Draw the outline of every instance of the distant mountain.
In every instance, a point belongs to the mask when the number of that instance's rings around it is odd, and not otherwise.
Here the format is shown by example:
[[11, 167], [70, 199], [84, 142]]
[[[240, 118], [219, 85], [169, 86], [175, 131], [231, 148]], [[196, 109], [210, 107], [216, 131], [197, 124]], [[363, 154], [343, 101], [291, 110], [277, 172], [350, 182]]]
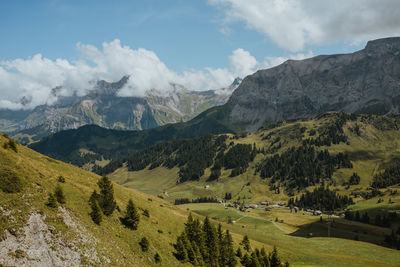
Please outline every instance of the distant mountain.
[[400, 37], [395, 37], [370, 41], [364, 49], [351, 54], [323, 55], [303, 60], [289, 60], [279, 66], [269, 69], [257, 71], [255, 74], [247, 76], [234, 92], [228, 102], [223, 108], [226, 115], [222, 120], [228, 125], [236, 125], [242, 130], [253, 131], [267, 122], [284, 120], [303, 117], [309, 118], [326, 111], [341, 111], [349, 113], [364, 113], [377, 114], [400, 113]]
[[[100, 161], [101, 156], [112, 160], [123, 154], [128, 154], [160, 142], [177, 139], [198, 137], [203, 135], [235, 132], [252, 131], [264, 125], [268, 125], [277, 121], [308, 117], [314, 117], [318, 114], [328, 111], [344, 111], [350, 113], [382, 114], [391, 113], [399, 113], [400, 95], [400, 38], [388, 38], [368, 42], [366, 48], [352, 54], [321, 56], [299, 61], [290, 60], [274, 68], [259, 71], [246, 77], [232, 95], [226, 104], [211, 108], [186, 123], [170, 124], [162, 127], [141, 132], [124, 132], [112, 131], [95, 127], [87, 127], [72, 131], [59, 133], [44, 139], [40, 142], [32, 145], [33, 149], [50, 156], [71, 162], [81, 166], [87, 163], [93, 163], [95, 158]], [[59, 147], [64, 144], [72, 144], [61, 151]], [[88, 154], [82, 155], [82, 151], [91, 151], [96, 154]], [[173, 96], [169, 102], [173, 103]], [[166, 99], [162, 106], [166, 106]], [[109, 147], [109, 143], [116, 144]]]
[[[53, 133], [68, 129], [75, 129], [85, 125], [92, 124], [111, 129], [128, 130], [143, 130], [167, 124], [189, 120], [209, 108], [226, 103], [230, 95], [240, 82], [238, 77], [230, 87], [217, 90], [202, 91], [191, 91], [177, 84], [172, 85], [173, 89], [168, 92], [161, 92], [154, 89], [147, 92], [145, 97], [120, 97], [116, 94], [127, 82], [130, 77], [126, 76], [116, 82], [99, 81], [87, 95], [82, 97], [76, 96], [65, 97], [59, 96], [57, 102], [52, 105], [41, 105], [30, 111], [12, 111], [6, 110], [0, 111], [0, 130], [11, 133], [17, 138], [24, 143], [40, 139]], [[57, 87], [52, 90], [52, 94], [56, 97], [61, 87]]]

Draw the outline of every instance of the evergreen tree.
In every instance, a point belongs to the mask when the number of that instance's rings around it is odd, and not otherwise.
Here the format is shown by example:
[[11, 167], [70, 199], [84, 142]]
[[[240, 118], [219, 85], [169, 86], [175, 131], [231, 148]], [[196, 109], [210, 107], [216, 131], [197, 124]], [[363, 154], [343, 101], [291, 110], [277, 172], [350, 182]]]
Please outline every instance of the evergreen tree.
[[92, 211], [91, 211], [90, 215], [94, 223], [100, 225], [101, 221], [102, 221], [102, 217], [103, 217], [101, 209], [97, 201], [98, 200], [95, 200], [91, 202], [91, 207]]
[[98, 180], [98, 185], [100, 189], [99, 204], [103, 211], [104, 215], [109, 216], [112, 214], [116, 207], [116, 203], [114, 197], [114, 192], [112, 183], [108, 177], [104, 176]]
[[221, 224], [218, 224], [217, 233], [218, 242], [219, 252], [219, 265], [221, 266], [225, 266], [226, 256], [226, 248], [224, 242], [224, 235], [223, 233]]
[[242, 242], [241, 243], [241, 244], [248, 253], [251, 250], [250, 241], [247, 235], [246, 234], [243, 238]]
[[133, 230], [136, 230], [138, 226], [140, 218], [139, 219], [139, 214], [132, 200], [130, 199], [127, 204], [125, 216], [120, 218], [121, 222], [127, 227]]
[[273, 250], [269, 257], [270, 267], [281, 267], [281, 261], [278, 255], [278, 252], [276, 246], [274, 246]]
[[252, 264], [248, 267], [252, 266], [250, 267], [261, 267], [261, 265], [255, 252], [254, 251], [251, 255], [251, 263], [249, 264]]
[[242, 258], [243, 256], [243, 255], [242, 251], [240, 247], [239, 246], [236, 252], [236, 256], [239, 258]]
[[148, 239], [145, 237], [144, 237], [140, 240], [139, 244], [143, 252], [147, 252], [149, 248], [149, 244], [150, 246]]
[[100, 195], [96, 192], [98, 191], [94, 190], [91, 195], [89, 199], [89, 204], [92, 205], [95, 201], [99, 202], [100, 198]]
[[218, 239], [215, 228], [212, 225], [208, 217], [206, 217], [203, 224], [203, 230], [205, 237], [206, 251], [204, 259], [205, 263], [209, 266], [218, 266], [219, 252]]
[[186, 240], [186, 235], [187, 234], [183, 233], [181, 235], [177, 237], [177, 241], [174, 245], [175, 250], [174, 254], [177, 259], [183, 262], [187, 262], [188, 260], [188, 255], [186, 247], [187, 240], [186, 242], [185, 238]]
[[49, 193], [48, 198], [46, 205], [51, 208], [57, 208], [58, 206], [57, 200], [54, 194], [53, 193]]
[[235, 266], [237, 262], [235, 258], [235, 254], [233, 246], [233, 240], [229, 230], [226, 230], [224, 237], [222, 247], [223, 245], [223, 254], [221, 254], [221, 258], [224, 258], [223, 265], [220, 266], [226, 266], [231, 267]]
[[55, 193], [54, 194], [56, 198], [58, 203], [62, 204], [66, 204], [65, 197], [62, 187], [59, 185], [57, 185], [55, 189]]
[[249, 266], [251, 266], [251, 258], [246, 252], [246, 255], [245, 253], [241, 259], [241, 264], [246, 267]]

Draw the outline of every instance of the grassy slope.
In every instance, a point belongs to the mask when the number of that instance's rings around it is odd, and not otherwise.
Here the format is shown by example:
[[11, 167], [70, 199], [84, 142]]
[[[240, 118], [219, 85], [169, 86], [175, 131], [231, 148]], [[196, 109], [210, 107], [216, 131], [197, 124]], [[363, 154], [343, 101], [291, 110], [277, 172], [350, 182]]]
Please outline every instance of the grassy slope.
[[[314, 216], [287, 214], [287, 210], [274, 210], [270, 212], [262, 212], [253, 216], [266, 218], [242, 218], [240, 225], [226, 225], [238, 234], [246, 234], [263, 244], [268, 245], [276, 244], [296, 265], [316, 265], [320, 266], [337, 265], [337, 261], [347, 266], [353, 265], [358, 266], [364, 265], [371, 266], [395, 266], [400, 260], [400, 255], [397, 251], [366, 243], [336, 238], [327, 240], [327, 225], [318, 223], [319, 218]], [[191, 198], [202, 196], [216, 196], [221, 199], [226, 192], [231, 192], [235, 200], [239, 197], [247, 203], [256, 203], [267, 199], [274, 201], [289, 199], [282, 190], [279, 195], [270, 191], [266, 181], [254, 174], [256, 165], [264, 156], [258, 155], [255, 162], [251, 164], [247, 172], [235, 178], [229, 178], [230, 171], [223, 171], [222, 176], [218, 181], [210, 182], [205, 181], [209, 174], [207, 169], [201, 180], [177, 184], [178, 168], [168, 169], [161, 167], [151, 170], [146, 169], [138, 172], [128, 172], [125, 166], [119, 169], [111, 175], [113, 180], [128, 187], [135, 188], [154, 195], [161, 195], [165, 198], [171, 200], [184, 197]], [[350, 192], [340, 185], [351, 176], [353, 172], [357, 172], [361, 177], [361, 185], [351, 186], [350, 190], [369, 187], [372, 177], [378, 170], [380, 165], [390, 159], [399, 155], [400, 147], [400, 131], [381, 131], [368, 124], [360, 121], [354, 122], [350, 121], [345, 124], [344, 129], [345, 133], [349, 138], [350, 146], [343, 143], [326, 147], [331, 153], [346, 151], [352, 155], [354, 169], [341, 169], [335, 173], [333, 178], [340, 193], [345, 195]], [[273, 129], [259, 131], [242, 138], [236, 139], [232, 137], [227, 142], [255, 144], [259, 147], [269, 148], [272, 140], [279, 136], [282, 141], [282, 147], [278, 152], [283, 151], [291, 146], [300, 144], [295, 132], [299, 127], [306, 127], [304, 138], [308, 137], [308, 131], [330, 121], [330, 116], [319, 119], [286, 123]], [[353, 239], [357, 234], [360, 240], [375, 243], [381, 243], [384, 235], [389, 234], [390, 230], [374, 226], [359, 223], [336, 219], [336, 229], [332, 230], [332, 236]], [[179, 206], [184, 209], [188, 208], [202, 215], [209, 215], [226, 223], [228, 216], [238, 220], [244, 214], [238, 214], [236, 210], [225, 209], [219, 205], [209, 204], [192, 204]], [[364, 209], [369, 211], [371, 217], [371, 211], [382, 209], [400, 209], [400, 195], [392, 196], [385, 194], [383, 203], [377, 204], [377, 198], [367, 200], [355, 199], [356, 203], [351, 209]], [[285, 220], [281, 226], [286, 232], [280, 230], [270, 222], [264, 220], [274, 220], [275, 216]], [[351, 130], [357, 122], [361, 127], [361, 136], [357, 135]], [[311, 231], [316, 237], [309, 239], [304, 237]], [[262, 140], [264, 136], [272, 133], [271, 140]], [[389, 197], [393, 200], [395, 204], [388, 204]], [[241, 228], [241, 224], [248, 224], [249, 227]], [[203, 188], [206, 184], [210, 185], [209, 189]]]
[[[182, 197], [217, 196], [221, 199], [226, 192], [231, 192], [234, 199], [245, 196], [252, 198], [246, 202], [262, 201], [266, 199], [279, 200], [286, 200], [287, 196], [282, 192], [280, 196], [269, 192], [268, 181], [260, 178], [255, 172], [257, 164], [265, 157], [259, 153], [255, 160], [244, 174], [230, 179], [230, 170], [224, 170], [218, 181], [206, 182], [211, 170], [206, 170], [204, 176], [198, 181], [193, 181], [180, 184], [176, 184], [178, 177], [178, 168], [168, 169], [162, 166], [152, 170], [147, 169], [137, 172], [128, 172], [126, 167], [122, 167], [110, 175], [112, 179], [122, 185], [144, 191], [153, 194], [160, 194], [167, 190], [170, 199]], [[323, 146], [318, 149], [328, 149], [330, 153], [346, 152], [350, 154], [350, 158], [354, 166], [352, 169], [340, 169], [335, 172], [333, 178], [340, 193], [347, 193], [356, 188], [366, 188], [370, 186], [373, 175], [380, 171], [379, 167], [386, 162], [395, 157], [400, 157], [400, 131], [384, 131], [374, 128], [371, 124], [358, 121], [348, 121], [344, 127], [344, 132], [348, 136], [349, 144], [342, 143], [327, 147]], [[282, 147], [276, 151], [281, 152], [292, 146], [298, 146], [301, 142], [296, 131], [302, 127], [306, 127], [303, 138], [308, 138], [309, 131], [329, 122], [333, 118], [329, 116], [323, 118], [304, 121], [289, 122], [268, 130], [261, 130], [238, 139], [229, 134], [228, 142], [251, 144], [255, 143], [258, 148], [270, 148], [273, 140], [280, 136]], [[349, 178], [356, 171], [361, 177], [360, 185], [352, 186], [347, 191], [341, 184]], [[360, 137], [350, 130], [355, 127], [356, 122], [360, 127]], [[271, 137], [268, 141], [262, 139], [271, 133]], [[211, 185], [208, 190], [203, 189], [205, 184]], [[400, 200], [399, 194], [391, 200]], [[250, 181], [250, 186], [245, 185]]]
[[[323, 223], [319, 223], [319, 217], [301, 213], [293, 214], [286, 209], [274, 209], [269, 212], [258, 210], [252, 210], [249, 212], [240, 212], [232, 208], [225, 209], [222, 204], [206, 204], [187, 204], [179, 206], [183, 209], [189, 209], [197, 214], [204, 216], [209, 216], [223, 223], [223, 226], [229, 229], [234, 233], [241, 235], [247, 234], [252, 240], [252, 245], [256, 247], [264, 246], [269, 249], [275, 244], [284, 257], [294, 266], [396, 266], [400, 260], [400, 253], [396, 250], [386, 248], [369, 243], [345, 239], [341, 238], [341, 235], [350, 234], [353, 236], [357, 234], [352, 230], [357, 229], [361, 239], [363, 231], [371, 231], [377, 227], [351, 222], [351, 224], [358, 224], [346, 232], [345, 228], [339, 226], [340, 223], [347, 223], [343, 220], [339, 219], [335, 219], [334, 228], [331, 228], [331, 238], [327, 238], [327, 232], [326, 215]], [[229, 216], [237, 222], [232, 225], [226, 223]], [[309, 233], [313, 233], [314, 237], [310, 238], [305, 237]], [[277, 216], [283, 223], [274, 221]]]
[[[60, 233], [63, 240], [75, 240], [77, 237], [59, 216], [59, 212], [45, 206], [48, 193], [53, 191], [57, 182], [57, 178], [60, 174], [65, 177], [66, 183], [62, 185], [68, 202], [64, 205], [76, 224], [82, 226], [86, 233], [98, 240], [96, 248], [101, 260], [104, 255], [112, 261], [108, 264], [115, 266], [137, 266], [152, 265], [154, 253], [159, 252], [166, 266], [176, 266], [180, 265], [172, 255], [173, 248], [171, 244], [182, 229], [187, 213], [157, 198], [118, 185], [114, 186], [117, 203], [124, 210], [128, 199], [132, 198], [137, 207], [150, 210], [150, 218], [142, 217], [137, 231], [128, 230], [121, 225], [118, 218], [121, 214], [116, 212], [109, 218], [105, 218], [100, 226], [95, 225], [91, 220], [88, 214], [90, 210], [88, 203], [88, 199], [92, 191], [97, 188], [96, 183], [99, 177], [94, 174], [44, 156], [22, 146], [18, 146], [18, 153], [2, 148], [6, 138], [0, 135], [0, 168], [13, 170], [27, 181], [23, 193], [7, 194], [0, 190], [0, 206], [6, 211], [1, 215], [0, 226], [0, 233], [7, 229], [20, 234], [21, 228], [26, 222], [31, 212], [36, 211], [46, 215], [46, 223], [56, 228], [56, 233]], [[149, 252], [141, 252], [138, 242], [145, 235], [150, 241], [151, 247]], [[85, 262], [84, 255], [81, 262]]]

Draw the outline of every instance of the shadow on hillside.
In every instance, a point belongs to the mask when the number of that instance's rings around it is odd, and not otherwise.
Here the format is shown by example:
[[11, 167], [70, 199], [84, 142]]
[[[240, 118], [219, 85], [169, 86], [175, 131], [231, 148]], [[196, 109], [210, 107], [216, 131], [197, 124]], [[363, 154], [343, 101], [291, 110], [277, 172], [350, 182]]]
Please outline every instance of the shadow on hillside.
[[361, 241], [367, 242], [382, 246], [387, 246], [384, 241], [386, 235], [391, 234], [389, 229], [366, 224], [350, 222], [342, 219], [336, 219], [331, 222], [331, 225], [328, 230], [328, 222], [324, 220], [321, 223], [320, 221], [307, 224], [300, 226], [298, 230], [290, 234], [292, 236], [302, 237], [306, 238], [327, 237], [340, 238]]

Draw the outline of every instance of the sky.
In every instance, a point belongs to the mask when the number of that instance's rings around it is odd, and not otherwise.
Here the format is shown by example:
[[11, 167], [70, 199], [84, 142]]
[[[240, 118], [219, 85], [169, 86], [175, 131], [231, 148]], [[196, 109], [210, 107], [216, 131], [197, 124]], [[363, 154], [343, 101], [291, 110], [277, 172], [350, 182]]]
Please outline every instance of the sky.
[[[273, 67], [289, 59], [301, 59], [321, 54], [349, 53], [363, 48], [368, 40], [392, 36], [400, 36], [400, 0], [338, 0], [334, 1], [312, 0], [110, 0], [0, 0], [0, 108], [18, 109], [53, 103], [58, 98], [51, 94], [51, 88], [62, 86], [61, 95], [84, 94], [93, 87], [93, 82], [100, 79], [117, 82], [123, 75], [130, 75], [129, 83], [119, 92], [119, 96], [143, 96], [147, 90], [154, 88], [161, 91], [169, 91], [171, 83], [179, 83], [191, 90], [205, 90], [226, 87], [237, 77], [243, 78], [257, 70]], [[20, 103], [23, 96], [26, 105]]]

